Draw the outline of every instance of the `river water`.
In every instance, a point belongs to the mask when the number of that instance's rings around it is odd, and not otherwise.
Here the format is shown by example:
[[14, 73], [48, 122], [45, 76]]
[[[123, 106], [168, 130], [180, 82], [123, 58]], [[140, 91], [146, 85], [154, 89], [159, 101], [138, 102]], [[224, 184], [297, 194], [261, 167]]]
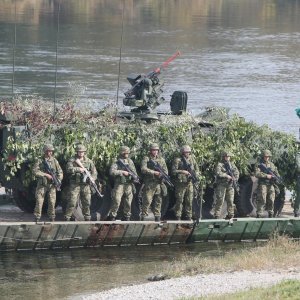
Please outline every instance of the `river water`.
[[229, 244], [208, 243], [204, 244], [178, 245], [155, 247], [157, 246], [121, 247], [115, 247], [96, 249], [91, 249], [48, 252], [49, 251], [42, 251], [34, 253], [21, 252], [17, 253], [0, 253], [0, 298], [4, 300], [19, 299], [29, 299], [33, 300], [46, 299], [62, 299], [70, 298], [75, 295], [82, 295], [124, 285], [148, 282], [147, 278], [159, 274], [176, 259], [186, 258], [191, 255], [198, 255], [200, 252], [203, 257], [222, 255], [227, 251], [238, 251], [243, 247], [253, 246], [252, 243], [244, 244]]
[[[203, 107], [216, 105], [227, 107], [249, 120], [297, 135], [299, 121], [294, 110], [299, 106], [300, 90], [299, 78], [300, 70], [300, 1], [294, 0], [132, 0], [14, 0], [0, 0], [0, 99], [13, 99], [19, 95], [24, 98], [34, 96], [53, 101], [55, 94], [57, 102], [71, 99], [94, 104], [96, 108], [101, 107], [108, 101], [117, 102], [118, 77], [120, 81], [118, 104], [122, 105], [122, 95], [129, 87], [125, 76], [134, 73], [147, 73], [159, 66], [176, 51], [181, 50], [181, 55], [169, 65], [162, 75], [165, 80], [164, 96], [168, 100], [175, 89], [189, 92], [188, 110], [197, 114]], [[44, 298], [59, 299], [77, 293], [87, 293], [128, 283], [145, 281], [148, 276], [156, 272], [157, 266], [166, 264], [189, 253], [203, 252], [209, 255], [220, 251], [219, 245], [211, 244], [207, 248], [203, 245], [178, 246], [154, 248], [82, 250], [63, 252], [19, 253], [0, 253], [0, 289], [1, 299], [39, 299]], [[164, 104], [162, 109], [168, 109], [168, 104]]]
[[[145, 0], [138, 1], [124, 0], [18, 0], [14, 1], [0, 0], [0, 97], [9, 100], [12, 96], [12, 72], [14, 64], [14, 95], [36, 95], [54, 101], [55, 75], [57, 79], [56, 99], [60, 101], [77, 98], [82, 102], [89, 101], [101, 107], [109, 100], [115, 103], [119, 77], [120, 83], [118, 102], [121, 106], [123, 93], [130, 87], [125, 77], [130, 74], [146, 73], [161, 65], [166, 59], [178, 50], [182, 53], [162, 74], [166, 82], [164, 96], [168, 101], [174, 90], [187, 90], [189, 99], [188, 108], [192, 113], [199, 113], [203, 107], [217, 105], [228, 107], [246, 118], [260, 124], [267, 123], [273, 128], [298, 135], [298, 119], [294, 111], [299, 105], [300, 86], [299, 82], [300, 64], [300, 3], [296, 0]], [[121, 51], [120, 77], [118, 71]], [[162, 108], [168, 110], [168, 103]]]

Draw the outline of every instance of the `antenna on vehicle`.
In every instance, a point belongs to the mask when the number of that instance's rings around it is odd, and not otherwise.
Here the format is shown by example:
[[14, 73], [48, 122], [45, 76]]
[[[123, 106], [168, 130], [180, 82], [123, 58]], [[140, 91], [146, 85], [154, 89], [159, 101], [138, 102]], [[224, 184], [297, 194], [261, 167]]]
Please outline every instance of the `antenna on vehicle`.
[[117, 89], [116, 102], [116, 110], [115, 119], [117, 118], [118, 108], [119, 89], [120, 85], [120, 72], [121, 68], [122, 52], [123, 37], [124, 29], [124, 18], [125, 4], [125, 0], [123, 0], [122, 17], [121, 35], [120, 44], [119, 58], [118, 73]]
[[59, 28], [60, 22], [59, 24], [60, 11], [60, 7], [61, 1], [58, 2], [57, 20], [57, 25], [56, 42], [56, 55], [55, 72], [55, 80], [54, 95], [53, 112], [53, 117], [55, 117], [56, 109], [56, 98], [57, 82], [57, 78], [58, 60], [58, 53], [59, 35]]
[[14, 97], [14, 87], [15, 75], [14, 77], [15, 73], [15, 57], [16, 41], [16, 31], [17, 27], [16, 29], [17, 15], [17, 0], [15, 0], [15, 14], [14, 18], [15, 16], [14, 25], [14, 36], [13, 53], [13, 62], [12, 79], [12, 100]]

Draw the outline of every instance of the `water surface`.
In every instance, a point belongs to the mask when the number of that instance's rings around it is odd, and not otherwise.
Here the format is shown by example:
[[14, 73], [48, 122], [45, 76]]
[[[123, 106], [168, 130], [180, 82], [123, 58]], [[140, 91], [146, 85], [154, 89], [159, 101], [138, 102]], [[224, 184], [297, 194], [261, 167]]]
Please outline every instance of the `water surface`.
[[[293, 110], [299, 106], [300, 36], [300, 8], [299, 1], [289, 0], [192, 0], [188, 1], [166, 0], [141, 1], [125, 0], [124, 12], [122, 0], [57, 1], [51, 0], [29, 0], [7, 1], [1, 0], [0, 5], [0, 97], [9, 99], [12, 94], [12, 73], [13, 57], [15, 57], [15, 67], [14, 90], [15, 95], [36, 95], [53, 101], [56, 63], [56, 45], [58, 50], [57, 79], [57, 99], [61, 101], [70, 98], [78, 98], [82, 102], [92, 100], [96, 107], [101, 106], [109, 99], [116, 103], [117, 87], [119, 71], [120, 49], [122, 54], [120, 76], [119, 105], [122, 106], [122, 96], [129, 86], [126, 80], [126, 75], [134, 73], [146, 73], [157, 67], [177, 50], [182, 51], [182, 56], [176, 59], [163, 74], [166, 81], [164, 97], [168, 100], [174, 90], [184, 90], [188, 92], [190, 111], [197, 113], [205, 106], [219, 105], [225, 106], [247, 118], [261, 124], [266, 123], [275, 129], [287, 131], [296, 135], [298, 131], [298, 119]], [[121, 45], [122, 15], [124, 15], [122, 42]], [[16, 24], [16, 43], [14, 48], [15, 26]], [[168, 110], [168, 103], [163, 108]]]

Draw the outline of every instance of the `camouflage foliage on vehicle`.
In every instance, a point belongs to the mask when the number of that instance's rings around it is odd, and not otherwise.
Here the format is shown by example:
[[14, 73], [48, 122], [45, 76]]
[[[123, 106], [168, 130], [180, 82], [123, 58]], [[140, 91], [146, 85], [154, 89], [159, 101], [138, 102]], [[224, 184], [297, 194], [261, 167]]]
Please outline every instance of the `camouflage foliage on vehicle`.
[[[225, 109], [217, 108], [208, 110], [200, 116], [194, 117], [190, 115], [175, 116], [167, 115], [162, 117], [161, 121], [149, 124], [141, 121], [115, 120], [115, 107], [108, 105], [100, 111], [94, 112], [92, 108], [75, 108], [75, 105], [69, 102], [56, 107], [55, 114], [49, 103], [33, 100], [29, 101], [0, 102], [2, 113], [14, 116], [12, 124], [26, 124], [29, 129], [15, 140], [10, 139], [4, 151], [2, 159], [9, 174], [8, 179], [16, 174], [24, 163], [28, 163], [28, 169], [24, 180], [26, 184], [32, 180], [31, 171], [32, 163], [37, 156], [41, 155], [44, 143], [51, 142], [55, 148], [55, 155], [62, 165], [75, 153], [75, 143], [83, 143], [88, 148], [87, 155], [95, 162], [98, 172], [104, 182], [108, 179], [108, 173], [109, 167], [116, 156], [121, 145], [126, 145], [131, 148], [131, 158], [135, 161], [138, 170], [143, 156], [147, 153], [149, 144], [156, 141], [160, 146], [161, 152], [169, 165], [183, 144], [189, 144], [202, 171], [202, 182], [209, 185], [213, 180], [213, 170], [221, 155], [224, 150], [234, 152], [234, 160], [242, 175], [251, 175], [251, 167], [259, 157], [263, 149], [270, 149], [273, 154], [272, 158], [285, 182], [287, 188], [294, 189], [295, 179], [295, 157], [298, 147], [295, 137], [289, 134], [271, 130], [267, 125], [262, 126], [246, 121], [237, 115], [229, 116]], [[201, 121], [211, 122], [214, 126], [209, 129], [198, 126]]]

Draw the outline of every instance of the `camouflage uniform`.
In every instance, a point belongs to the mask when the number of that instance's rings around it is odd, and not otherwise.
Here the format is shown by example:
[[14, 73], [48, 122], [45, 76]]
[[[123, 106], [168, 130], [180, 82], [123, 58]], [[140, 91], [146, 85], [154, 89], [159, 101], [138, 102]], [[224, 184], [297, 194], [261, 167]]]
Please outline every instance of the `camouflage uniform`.
[[[274, 211], [275, 189], [273, 180], [267, 178], [268, 174], [261, 171], [257, 163], [255, 170], [255, 175], [258, 179], [257, 198], [257, 217], [262, 217], [264, 207], [265, 205], [268, 212], [269, 217], [273, 217]], [[272, 162], [263, 160], [260, 162], [262, 163], [268, 168], [270, 168], [275, 175], [280, 176], [276, 167]], [[269, 150], [265, 150], [263, 153], [264, 156], [271, 156], [271, 152]]]
[[[154, 175], [155, 172], [153, 164], [152, 165], [151, 160], [158, 163], [164, 171], [164, 172], [168, 174], [168, 170], [165, 161], [162, 157], [158, 156], [153, 158], [151, 155], [144, 157], [141, 163], [141, 172], [143, 175], [144, 184], [143, 195], [142, 208], [141, 217], [142, 221], [148, 214], [148, 209], [153, 201], [153, 211], [156, 221], [160, 221], [161, 213], [162, 197], [167, 195], [167, 189], [165, 185], [158, 176]], [[159, 150], [158, 144], [153, 144], [150, 146], [150, 150]]]
[[[80, 168], [76, 162], [77, 156], [68, 161], [66, 168], [66, 172], [69, 177], [70, 187], [69, 185], [70, 191], [70, 196], [68, 200], [65, 215], [65, 220], [70, 220], [79, 197], [82, 205], [82, 212], [85, 220], [91, 220], [90, 212], [91, 196], [91, 191], [90, 186], [88, 181], [84, 183], [84, 173], [80, 173]], [[97, 172], [94, 163], [88, 157], [84, 157], [81, 161], [82, 164], [85, 169], [90, 172], [92, 179], [96, 180], [97, 176]], [[85, 152], [86, 148], [82, 145], [78, 145], [76, 149], [77, 153], [79, 151]]]
[[130, 158], [124, 158], [124, 154], [129, 153], [129, 148], [123, 145], [120, 150], [120, 155], [118, 159], [114, 162], [110, 168], [110, 175], [114, 177], [114, 187], [112, 191], [112, 203], [109, 216], [111, 220], [115, 219], [123, 196], [123, 215], [126, 220], [130, 220], [131, 212], [131, 204], [133, 197], [133, 179], [131, 175], [127, 176], [123, 175], [123, 171], [126, 171], [123, 166], [118, 162], [121, 161], [126, 165], [136, 174], [137, 174], [135, 166], [133, 162]]
[[299, 217], [300, 198], [300, 153], [299, 151], [296, 155], [296, 172], [297, 176], [296, 189], [296, 198], [294, 204], [294, 215], [295, 217]]
[[[232, 156], [232, 153], [224, 152], [222, 161], [218, 163], [215, 170], [216, 182], [216, 186], [214, 191], [216, 199], [214, 216], [216, 218], [220, 218], [221, 210], [225, 199], [227, 206], [227, 217], [231, 219], [234, 215], [234, 195], [235, 193], [232, 180], [228, 178], [228, 174], [226, 171], [225, 164], [226, 162], [224, 158], [226, 156]], [[229, 163], [231, 167], [231, 169], [236, 181], [238, 180], [239, 176], [239, 172], [237, 168], [234, 163], [230, 161]]]
[[[191, 177], [189, 177], [185, 173], [187, 169], [186, 163], [187, 163], [196, 174], [199, 178], [199, 169], [197, 164], [193, 156], [187, 157], [183, 157], [183, 153], [182, 156], [177, 158], [173, 161], [172, 168], [171, 172], [174, 179], [175, 190], [175, 194], [176, 202], [174, 207], [174, 211], [177, 219], [180, 220], [182, 215], [182, 210], [184, 215], [187, 219], [191, 219], [192, 215], [192, 205], [194, 194], [194, 188]], [[187, 145], [182, 148], [181, 152], [191, 152], [191, 148]], [[187, 162], [185, 163], [184, 158]]]
[[[38, 159], [35, 164], [33, 168], [33, 173], [37, 178], [37, 186], [35, 194], [36, 202], [34, 213], [37, 221], [39, 220], [42, 214], [42, 209], [45, 196], [48, 191], [48, 209], [47, 213], [49, 218], [53, 221], [55, 218], [56, 189], [56, 188], [52, 180], [49, 180], [46, 176], [47, 172], [45, 167], [44, 160], [47, 160], [49, 166], [53, 169], [56, 174], [58, 179], [61, 181], [63, 177], [63, 172], [57, 160], [53, 157], [49, 158], [45, 157], [42, 159]], [[49, 144], [44, 146], [44, 152], [49, 151], [54, 151], [53, 146]]]

